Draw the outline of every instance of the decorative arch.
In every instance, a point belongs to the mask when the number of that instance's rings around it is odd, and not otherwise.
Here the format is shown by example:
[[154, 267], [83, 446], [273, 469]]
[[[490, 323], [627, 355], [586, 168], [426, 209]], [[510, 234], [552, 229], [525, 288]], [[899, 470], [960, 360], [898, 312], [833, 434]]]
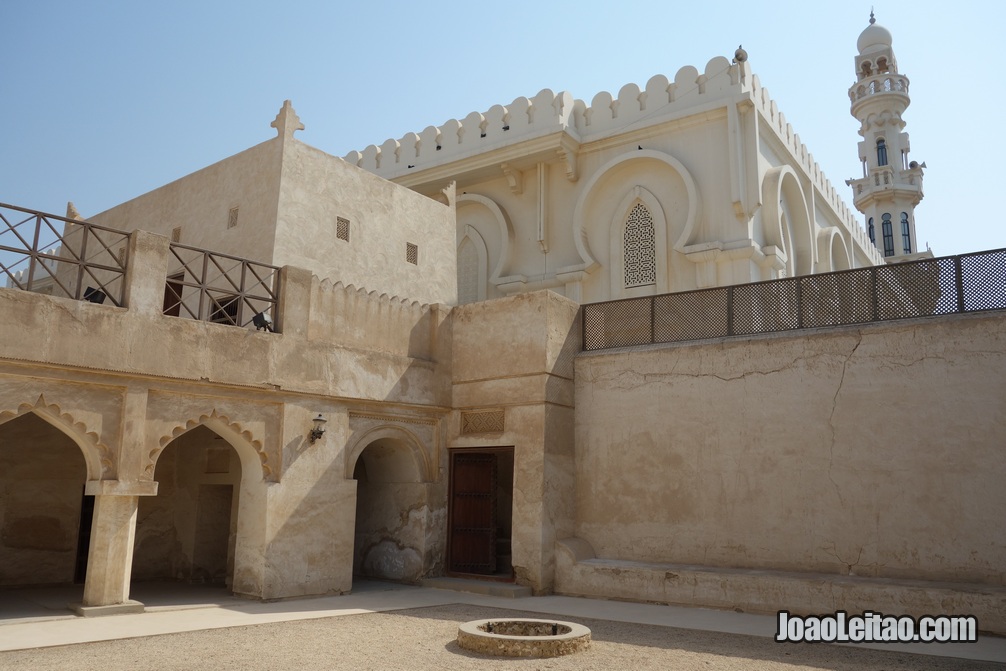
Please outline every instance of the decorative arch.
[[492, 199], [479, 194], [464, 193], [456, 198], [457, 206], [466, 203], [476, 203], [485, 207], [489, 210], [495, 220], [500, 234], [501, 246], [499, 257], [489, 276], [489, 282], [495, 284], [504, 274], [504, 270], [510, 266], [512, 250], [514, 246], [514, 231], [508, 217], [500, 206]]
[[78, 421], [68, 412], [63, 412], [59, 405], [54, 403], [50, 404], [45, 399], [42, 393], [34, 403], [22, 403], [14, 410], [5, 410], [0, 413], [0, 425], [28, 413], [32, 413], [67, 436], [80, 448], [85, 460], [88, 480], [93, 481], [105, 479], [114, 479], [115, 463], [112, 450], [100, 442], [98, 434], [91, 430], [82, 422]]
[[367, 447], [376, 441], [384, 439], [391, 439], [399, 442], [406, 447], [412, 458], [416, 476], [418, 482], [430, 482], [434, 481], [432, 459], [419, 438], [411, 431], [404, 427], [391, 424], [383, 424], [366, 430], [351, 437], [347, 444], [346, 454], [345, 475], [346, 480], [353, 479], [355, 469], [360, 456]]
[[819, 255], [819, 271], [824, 272], [848, 270], [853, 268], [851, 255], [845, 240], [840, 233], [837, 227], [832, 226], [820, 230], [817, 237], [817, 244]]
[[587, 236], [587, 231], [584, 225], [585, 203], [596, 186], [608, 173], [627, 162], [647, 159], [662, 162], [677, 172], [685, 185], [688, 203], [688, 209], [683, 230], [673, 244], [675, 250], [681, 251], [690, 243], [700, 212], [700, 203], [698, 190], [695, 181], [682, 163], [669, 154], [655, 150], [639, 150], [613, 158], [606, 163], [587, 180], [578, 197], [573, 214], [573, 232], [574, 242], [581, 261], [579, 265], [559, 270], [562, 272], [580, 270], [590, 273], [600, 265], [590, 251]]
[[[609, 240], [611, 276], [611, 298], [619, 298], [660, 293], [668, 291], [667, 245], [667, 225], [664, 211], [656, 197], [644, 187], [636, 184], [623, 198], [616, 210], [609, 229]], [[654, 282], [648, 285], [631, 287], [626, 286], [625, 275], [625, 233], [628, 220], [636, 208], [641, 206], [651, 216], [653, 230], [654, 264]]]
[[790, 275], [806, 275], [814, 272], [817, 256], [815, 243], [814, 226], [805, 196], [795, 172], [790, 166], [781, 166], [770, 169], [766, 174], [762, 186], [764, 227], [767, 246], [774, 245], [784, 250], [787, 257], [787, 270]]
[[178, 437], [199, 426], [205, 426], [229, 443], [237, 452], [241, 461], [242, 473], [252, 473], [260, 469], [264, 480], [274, 482], [279, 480], [279, 473], [273, 468], [261, 442], [239, 424], [220, 414], [214, 409], [209, 413], [201, 415], [196, 419], [189, 419], [185, 423], [177, 425], [170, 433], [161, 437], [156, 448], [149, 452], [144, 463], [143, 477], [152, 481], [158, 457], [169, 444]]
[[[459, 242], [457, 248], [458, 282], [458, 305], [485, 300], [487, 291], [487, 280], [488, 250], [484, 240], [477, 230], [470, 225], [466, 225], [464, 235]], [[474, 289], [474, 295], [468, 294]], [[475, 286], [470, 286], [473, 281]]]

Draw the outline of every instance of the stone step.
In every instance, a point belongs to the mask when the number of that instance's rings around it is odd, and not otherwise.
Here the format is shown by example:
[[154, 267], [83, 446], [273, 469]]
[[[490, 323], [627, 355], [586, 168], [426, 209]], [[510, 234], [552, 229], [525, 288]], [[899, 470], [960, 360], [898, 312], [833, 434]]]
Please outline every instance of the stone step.
[[428, 578], [421, 581], [423, 587], [448, 590], [501, 597], [520, 598], [532, 596], [532, 591], [530, 587], [518, 585], [514, 583], [489, 580], [483, 580], [446, 577], [438, 577], [436, 578]]

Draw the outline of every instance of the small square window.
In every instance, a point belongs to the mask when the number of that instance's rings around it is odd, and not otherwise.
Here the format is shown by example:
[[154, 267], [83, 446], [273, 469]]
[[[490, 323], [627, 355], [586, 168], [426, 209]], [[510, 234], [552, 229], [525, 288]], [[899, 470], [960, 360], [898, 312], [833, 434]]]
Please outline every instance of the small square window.
[[337, 217], [337, 228], [336, 235], [338, 239], [348, 242], [349, 240], [350, 228], [350, 224], [349, 220], [342, 217]]
[[418, 265], [418, 246], [412, 243], [407, 243], [406, 250], [406, 258], [407, 262]]
[[227, 227], [228, 229], [236, 227], [238, 223], [238, 216], [239, 208], [235, 207], [229, 210], [228, 216]]

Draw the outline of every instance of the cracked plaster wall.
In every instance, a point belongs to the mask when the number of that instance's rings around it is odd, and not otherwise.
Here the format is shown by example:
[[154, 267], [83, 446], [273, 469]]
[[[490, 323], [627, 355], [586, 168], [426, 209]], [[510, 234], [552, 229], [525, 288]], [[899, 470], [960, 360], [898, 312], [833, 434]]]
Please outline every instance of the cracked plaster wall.
[[597, 558], [884, 577], [1006, 584], [1006, 534], [1001, 523], [1006, 507], [1006, 457], [1001, 448], [1006, 425], [1006, 348], [1002, 335], [1005, 316], [993, 314], [874, 325], [867, 327], [582, 355], [576, 361], [576, 535], [592, 544]]

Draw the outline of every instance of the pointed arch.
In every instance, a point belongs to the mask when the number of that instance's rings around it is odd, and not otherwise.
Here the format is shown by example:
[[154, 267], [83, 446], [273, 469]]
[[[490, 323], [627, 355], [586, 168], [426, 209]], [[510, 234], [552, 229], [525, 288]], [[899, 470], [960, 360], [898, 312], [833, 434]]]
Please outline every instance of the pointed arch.
[[404, 427], [391, 424], [383, 424], [363, 431], [351, 436], [346, 448], [345, 479], [353, 479], [356, 466], [359, 459], [364, 450], [375, 442], [383, 440], [392, 440], [404, 447], [411, 458], [411, 465], [414, 469], [413, 473], [416, 482], [430, 482], [434, 480], [432, 459], [416, 434]]
[[457, 247], [458, 305], [485, 300], [487, 292], [487, 276], [488, 254], [487, 247], [484, 240], [477, 230], [470, 225], [466, 225], [464, 235], [459, 242]]
[[491, 198], [478, 194], [462, 193], [456, 200], [458, 208], [465, 203], [472, 203], [480, 205], [488, 209], [496, 223], [499, 234], [501, 247], [499, 257], [493, 266], [488, 278], [488, 282], [494, 285], [498, 283], [499, 279], [505, 275], [504, 271], [510, 267], [512, 250], [514, 246], [514, 230], [509, 218], [501, 207]]
[[143, 473], [143, 479], [153, 480], [157, 458], [172, 441], [181, 435], [199, 426], [205, 426], [218, 435], [231, 445], [239, 456], [243, 473], [251, 473], [262, 472], [262, 480], [275, 482], [279, 480], [278, 468], [274, 468], [261, 442], [239, 424], [220, 414], [215, 409], [210, 412], [176, 425], [169, 434], [162, 436], [158, 442], [158, 446], [146, 455]]
[[623, 198], [616, 210], [609, 229], [611, 298], [619, 298], [668, 292], [667, 243], [667, 226], [666, 217], [660, 203], [652, 193], [640, 185], [635, 185]]
[[794, 276], [806, 275], [814, 273], [817, 256], [814, 226], [803, 190], [795, 171], [788, 165], [771, 168], [766, 174], [763, 183], [763, 226], [766, 246], [774, 245], [784, 250], [787, 258], [787, 274]]
[[90, 431], [84, 423], [75, 419], [71, 414], [62, 410], [58, 404], [47, 402], [42, 393], [34, 403], [21, 403], [15, 409], [0, 411], [0, 425], [25, 414], [32, 413], [70, 438], [80, 449], [85, 460], [88, 480], [93, 481], [105, 479], [114, 479], [115, 463], [112, 450], [100, 442], [97, 432]]
[[682, 163], [669, 154], [655, 150], [642, 149], [613, 158], [606, 163], [588, 179], [580, 191], [573, 213], [573, 238], [581, 262], [575, 265], [559, 269], [559, 273], [582, 271], [590, 273], [600, 265], [590, 250], [587, 237], [588, 233], [585, 225], [586, 213], [586, 203], [594, 189], [607, 174], [629, 161], [654, 160], [665, 164], [677, 173], [684, 185], [687, 196], [687, 210], [682, 231], [672, 243], [673, 250], [682, 251], [689, 243], [694, 233], [700, 214], [700, 201], [697, 186], [692, 176]]

